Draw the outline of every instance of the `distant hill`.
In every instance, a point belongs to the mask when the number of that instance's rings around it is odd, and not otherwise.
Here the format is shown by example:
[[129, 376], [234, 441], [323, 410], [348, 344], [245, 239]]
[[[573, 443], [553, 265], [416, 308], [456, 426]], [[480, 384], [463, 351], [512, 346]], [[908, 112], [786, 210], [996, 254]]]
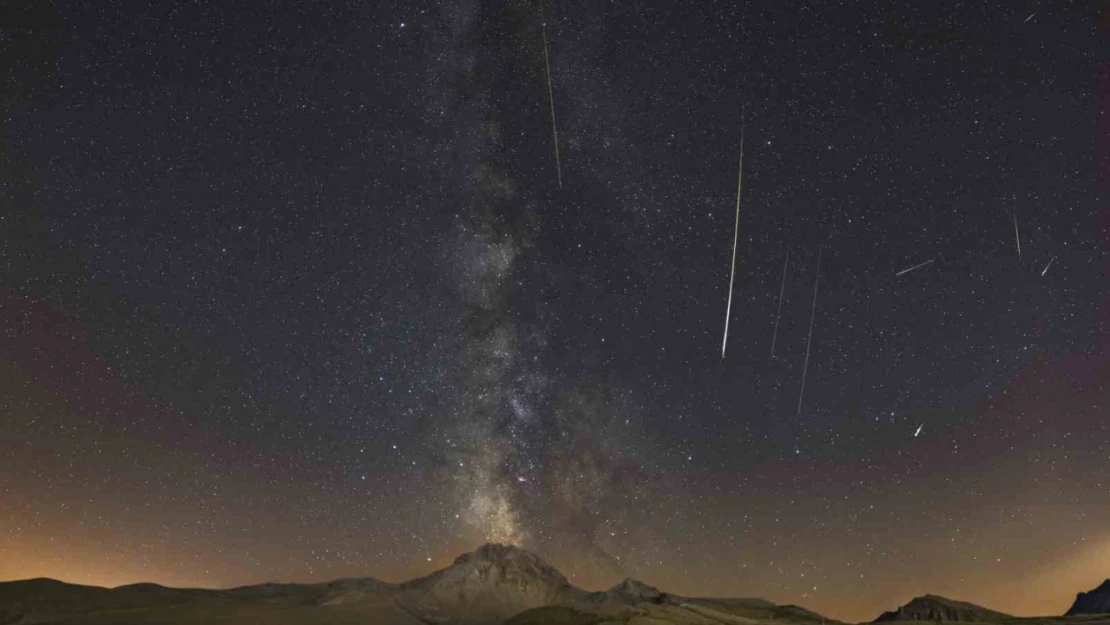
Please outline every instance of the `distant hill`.
[[1110, 614], [1110, 579], [1108, 579], [1099, 586], [1091, 591], [1078, 593], [1075, 601], [1066, 614], [1068, 615], [1093, 614]]
[[341, 625], [500, 625], [506, 622], [537, 623], [651, 623], [655, 625], [749, 625], [759, 620], [836, 623], [800, 607], [782, 606], [759, 599], [686, 598], [670, 594], [643, 582], [627, 579], [609, 589], [591, 592], [572, 586], [563, 574], [534, 554], [512, 546], [488, 544], [457, 558], [450, 566], [426, 576], [395, 585], [370, 578], [343, 579], [321, 584], [263, 584], [222, 590], [166, 588], [155, 584], [136, 584], [112, 589], [75, 585], [47, 579], [0, 583], [0, 625], [192, 625], [196, 624]]
[[[839, 625], [836, 621], [798, 606], [780, 605], [757, 598], [706, 598], [677, 596], [638, 580], [627, 579], [606, 590], [589, 591], [572, 586], [563, 574], [532, 553], [512, 546], [488, 544], [457, 558], [449, 567], [397, 585], [370, 578], [351, 578], [316, 584], [264, 584], [227, 589], [175, 589], [147, 583], [108, 588], [77, 585], [44, 578], [0, 583], [0, 625], [575, 625]], [[884, 613], [875, 622], [939, 620], [952, 623], [991, 623], [995, 625], [1110, 625], [1110, 617], [1090, 613], [1106, 609], [1110, 580], [1089, 593], [1080, 593], [1068, 616], [1021, 619], [971, 604], [932, 595], [918, 597], [896, 611]]]
[[693, 604], [649, 604], [636, 605], [618, 604], [573, 604], [541, 607], [526, 611], [505, 622], [505, 625], [732, 625], [751, 625], [758, 622], [704, 606]]
[[584, 600], [590, 593], [570, 585], [565, 576], [532, 553], [512, 546], [487, 543], [474, 552], [460, 556], [447, 568], [424, 577], [401, 584], [397, 601], [416, 617], [429, 622], [477, 624], [498, 623], [529, 608], [546, 605]]
[[874, 622], [913, 621], [936, 621], [978, 623], [983, 622], [996, 622], [1016, 618], [1009, 615], [969, 603], [928, 594], [914, 599], [894, 611], [882, 613]]
[[606, 590], [590, 593], [587, 599], [587, 603], [600, 604], [611, 604], [634, 605], [642, 603], [659, 604], [666, 604], [677, 603], [678, 598], [661, 591], [654, 587], [634, 579], [626, 579], [616, 585]]
[[835, 620], [826, 619], [817, 614], [795, 606], [779, 606], [762, 600], [690, 599], [664, 593], [666, 598], [661, 602], [622, 603], [616, 602], [593, 604], [577, 603], [538, 607], [525, 611], [506, 621], [504, 625], [754, 625], [758, 624], [789, 625], [808, 625], [816, 623], [838, 624]]
[[[325, 622], [337, 625], [365, 623], [368, 616], [385, 625], [424, 625], [423, 621], [411, 617], [387, 597], [393, 586], [376, 580], [341, 580], [320, 584], [266, 584], [222, 590], [168, 588], [154, 584], [136, 584], [110, 589], [70, 584], [42, 578], [0, 584], [0, 625], [25, 625], [41, 623], [55, 625], [118, 625], [141, 624], [160, 625], [214, 623], [267, 623], [295, 625]], [[337, 609], [323, 612], [319, 609], [340, 597], [364, 596], [375, 593], [386, 599], [379, 603], [367, 601], [357, 610]]]

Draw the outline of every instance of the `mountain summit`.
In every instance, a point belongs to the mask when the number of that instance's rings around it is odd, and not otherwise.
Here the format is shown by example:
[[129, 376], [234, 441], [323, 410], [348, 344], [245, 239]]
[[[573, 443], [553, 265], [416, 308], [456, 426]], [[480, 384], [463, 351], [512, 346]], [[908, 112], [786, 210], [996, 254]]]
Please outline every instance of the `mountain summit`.
[[563, 574], [534, 553], [515, 546], [495, 543], [488, 543], [482, 545], [472, 552], [461, 555], [457, 558], [448, 570], [459, 568], [470, 571], [499, 572], [510, 576], [548, 579], [555, 583], [569, 584]]
[[525, 610], [539, 606], [584, 600], [588, 593], [570, 585], [564, 575], [531, 552], [509, 545], [485, 544], [473, 552], [461, 555], [448, 568], [402, 584], [398, 602], [417, 618], [430, 622], [471, 623], [498, 623]]
[[1092, 614], [1110, 614], [1110, 579], [1106, 579], [1099, 587], [1087, 592], [1079, 592], [1075, 601], [1065, 615]]
[[[47, 623], [55, 625], [197, 625], [201, 623], [312, 625], [327, 623], [334, 625], [520, 625], [585, 624], [720, 625], [840, 625], [835, 621], [797, 606], [776, 604], [762, 599], [689, 597], [672, 594], [639, 580], [628, 578], [607, 589], [592, 592], [573, 586], [562, 573], [534, 553], [511, 545], [485, 544], [456, 558], [448, 567], [399, 584], [366, 577], [311, 584], [271, 583], [221, 590], [167, 588], [153, 584], [134, 584], [113, 589], [74, 585], [47, 579], [0, 582], [0, 625]], [[1019, 625], [1019, 619], [978, 605], [925, 594], [874, 621], [935, 621]], [[1110, 583], [1109, 579], [1094, 590], [1079, 594], [1068, 615], [1110, 614]], [[1042, 625], [1077, 625], [1074, 618], [1048, 617], [1034, 619]], [[1110, 618], [1080, 616], [1083, 625], [1110, 625]]]
[[[389, 583], [370, 578], [354, 578], [314, 584], [270, 583], [221, 590], [169, 588], [149, 583], [132, 584], [111, 589], [76, 585], [44, 578], [0, 583], [0, 625], [50, 624], [55, 625], [172, 625], [280, 623], [287, 625], [363, 625], [585, 625], [589, 624], [714, 625], [842, 625], [804, 608], [752, 598], [710, 598], [673, 595], [641, 581], [628, 578], [605, 590], [591, 592], [572, 586], [563, 574], [532, 552], [510, 545], [486, 544], [455, 559], [448, 567], [403, 583]], [[874, 621], [936, 621], [1019, 625], [1016, 618], [977, 605], [925, 594]], [[1110, 583], [1109, 579], [1094, 590], [1079, 594], [1068, 615], [1110, 613]], [[1077, 625], [1074, 618], [1035, 618], [1042, 625]], [[1081, 616], [1082, 625], [1110, 625], [1110, 618]]]
[[633, 605], [641, 603], [662, 604], [679, 602], [679, 598], [668, 594], [655, 587], [634, 579], [627, 578], [607, 590], [591, 593], [588, 599], [589, 603], [608, 604], [618, 604]]
[[966, 602], [958, 601], [939, 596], [927, 594], [916, 598], [894, 611], [886, 612], [879, 616], [874, 622], [907, 621], [948, 621], [971, 622], [990, 622], [1013, 618], [1009, 615]]

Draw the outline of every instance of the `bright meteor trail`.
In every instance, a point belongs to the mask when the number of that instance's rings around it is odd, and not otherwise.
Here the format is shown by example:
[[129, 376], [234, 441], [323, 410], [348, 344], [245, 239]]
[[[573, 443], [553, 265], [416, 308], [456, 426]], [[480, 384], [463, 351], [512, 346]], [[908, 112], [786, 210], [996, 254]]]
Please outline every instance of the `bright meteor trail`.
[[553, 98], [553, 92], [547, 41], [546, 34], [546, 19], [543, 13], [543, 7], [541, 3], [541, 20], [543, 39], [545, 65], [552, 124], [554, 151], [557, 169], [558, 183], [561, 189], [562, 183], [561, 166], [557, 136], [556, 122]]
[[1015, 236], [1015, 240], [1018, 256], [1019, 254], [1019, 261], [1021, 258], [1021, 252], [1020, 239], [1018, 227], [1018, 223], [1016, 217], [1016, 212], [1013, 217]]
[[778, 329], [781, 316], [781, 309], [784, 291], [787, 268], [789, 257], [789, 251], [788, 249], [784, 260], [784, 264], [780, 286], [780, 291], [776, 316], [776, 320], [772, 339], [771, 354], [772, 361], [774, 357], [775, 348], [777, 337], [777, 329]]
[[726, 314], [724, 334], [722, 345], [721, 357], [724, 358], [726, 350], [734, 280], [737, 248], [740, 210], [740, 202], [742, 182], [744, 136], [744, 123], [742, 118], [739, 163], [738, 186], [736, 200], [736, 212], [734, 234], [734, 244], [733, 248], [728, 301], [726, 309]]
[[925, 261], [909, 268], [903, 270], [897, 273], [896, 272], [896, 277], [912, 271], [919, 268], [934, 262], [934, 258], [929, 260]]
[[823, 248], [819, 248], [819, 254], [814, 285], [813, 300], [811, 308], [811, 317], [807, 341], [807, 346], [803, 369], [803, 373], [797, 408], [797, 413], [800, 418], [808, 367], [808, 363], [812, 338], [818, 287], [820, 274], [820, 268]]

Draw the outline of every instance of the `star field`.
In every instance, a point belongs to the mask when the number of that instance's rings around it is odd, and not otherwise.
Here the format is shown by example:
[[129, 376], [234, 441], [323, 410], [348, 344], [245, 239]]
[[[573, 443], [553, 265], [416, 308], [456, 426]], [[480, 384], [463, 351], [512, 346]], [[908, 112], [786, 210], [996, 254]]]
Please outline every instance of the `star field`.
[[[582, 586], [603, 587], [632, 576], [680, 595], [761, 596], [851, 620], [869, 619], [926, 591], [1026, 614], [1062, 614], [1078, 590], [1096, 586], [1110, 563], [1110, 368], [1107, 356], [1106, 88], [1105, 11], [1094, 2], [549, 2], [544, 8], [563, 185], [557, 183], [539, 2], [139, 3], [8, 10], [0, 22], [0, 581], [44, 576], [105, 586], [142, 581], [205, 587], [372, 576], [394, 581], [430, 572], [487, 540], [531, 548]], [[731, 256], [742, 115], [744, 130], [743, 189], [727, 356], [720, 355]]]

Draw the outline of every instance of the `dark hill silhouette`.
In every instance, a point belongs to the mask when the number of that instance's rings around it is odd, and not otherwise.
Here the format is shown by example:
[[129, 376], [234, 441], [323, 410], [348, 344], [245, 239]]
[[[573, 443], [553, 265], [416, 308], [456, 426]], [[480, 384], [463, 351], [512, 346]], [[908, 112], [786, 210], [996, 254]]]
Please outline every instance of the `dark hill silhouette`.
[[399, 603], [415, 616], [423, 620], [440, 623], [499, 623], [516, 614], [533, 607], [584, 600], [588, 593], [572, 586], [562, 574], [533, 553], [516, 547], [497, 544], [485, 544], [472, 553], [461, 555], [447, 568], [400, 585]]
[[874, 622], [906, 621], [951, 621], [975, 623], [980, 622], [994, 622], [1015, 618], [1009, 615], [969, 603], [929, 594], [915, 598], [905, 605], [894, 611], [882, 613]]
[[[563, 574], [535, 554], [513, 546], [488, 544], [457, 558], [450, 566], [423, 577], [396, 584], [369, 578], [349, 578], [314, 584], [269, 583], [226, 589], [180, 589], [145, 583], [110, 588], [77, 585], [44, 578], [0, 583], [0, 625], [198, 625], [202, 624], [339, 625], [589, 625], [601, 624], [717, 625], [834, 625], [835, 621], [803, 608], [751, 598], [704, 598], [676, 596], [639, 580], [627, 579], [607, 589], [593, 592], [572, 586]], [[1080, 594], [1068, 617], [1021, 619], [968, 603], [926, 595], [880, 617], [877, 621], [937, 621], [1015, 625], [1110, 625], [1110, 617], [1091, 616], [1090, 610], [1105, 609], [1110, 580], [1097, 589]]]
[[535, 554], [513, 546], [488, 544], [457, 558], [449, 567], [397, 585], [370, 578], [342, 579], [320, 584], [290, 584], [268, 583], [221, 590], [169, 588], [151, 583], [133, 584], [112, 589], [77, 585], [46, 579], [0, 583], [0, 625], [51, 623], [55, 625], [181, 625], [201, 623], [276, 623], [287, 625], [373, 623], [377, 625], [500, 625], [520, 613], [530, 613], [541, 622], [549, 622], [552, 614], [543, 611], [554, 606], [580, 606], [580, 610], [630, 616], [652, 609], [656, 623], [738, 623], [737, 619], [776, 619], [780, 621], [833, 622], [806, 610], [755, 599], [711, 599], [678, 597], [638, 580], [627, 579], [609, 589], [591, 592], [571, 585], [564, 575]]
[[1110, 579], [1106, 579], [1101, 585], [1090, 591], [1086, 592], [1079, 592], [1075, 601], [1066, 614], [1068, 615], [1093, 614], [1110, 614]]

